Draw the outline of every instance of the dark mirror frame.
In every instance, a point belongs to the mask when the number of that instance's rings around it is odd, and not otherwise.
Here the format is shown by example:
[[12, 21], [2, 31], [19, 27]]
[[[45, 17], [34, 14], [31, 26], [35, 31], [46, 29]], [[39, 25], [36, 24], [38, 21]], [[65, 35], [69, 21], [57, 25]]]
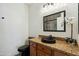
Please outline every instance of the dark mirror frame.
[[[52, 14], [45, 16], [43, 16], [43, 31], [52, 32], [65, 32], [66, 30], [66, 22], [65, 21], [66, 11], [64, 11], [66, 10], [62, 11]], [[49, 16], [54, 15], [64, 12], [64, 30], [46, 30], [45, 27], [44, 18]]]

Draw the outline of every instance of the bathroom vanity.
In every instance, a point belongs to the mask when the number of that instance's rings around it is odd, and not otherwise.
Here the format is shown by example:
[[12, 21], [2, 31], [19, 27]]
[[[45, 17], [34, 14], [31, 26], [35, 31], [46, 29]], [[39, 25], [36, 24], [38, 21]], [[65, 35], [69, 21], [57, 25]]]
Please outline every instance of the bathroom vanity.
[[77, 46], [70, 46], [70, 44], [66, 43], [64, 39], [63, 41], [63, 38], [60, 38], [56, 39], [56, 43], [54, 44], [45, 43], [41, 42], [41, 38], [39, 37], [31, 39], [30, 40], [30, 56], [79, 56], [79, 47]]

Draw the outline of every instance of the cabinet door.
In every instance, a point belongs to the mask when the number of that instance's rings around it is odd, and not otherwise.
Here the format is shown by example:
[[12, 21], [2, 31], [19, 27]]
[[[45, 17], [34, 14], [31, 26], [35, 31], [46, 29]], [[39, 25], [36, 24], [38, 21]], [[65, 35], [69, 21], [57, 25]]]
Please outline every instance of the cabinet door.
[[36, 48], [32, 46], [30, 46], [30, 56], [36, 56]]
[[64, 52], [59, 50], [54, 50], [54, 56], [66, 56], [68, 55]]
[[38, 50], [37, 51], [37, 56], [48, 56], [50, 55], [42, 51]]
[[30, 42], [30, 56], [36, 56], [36, 43], [35, 43], [31, 41]]
[[48, 47], [41, 44], [37, 44], [37, 50], [40, 50], [50, 55], [51, 55], [51, 48]]

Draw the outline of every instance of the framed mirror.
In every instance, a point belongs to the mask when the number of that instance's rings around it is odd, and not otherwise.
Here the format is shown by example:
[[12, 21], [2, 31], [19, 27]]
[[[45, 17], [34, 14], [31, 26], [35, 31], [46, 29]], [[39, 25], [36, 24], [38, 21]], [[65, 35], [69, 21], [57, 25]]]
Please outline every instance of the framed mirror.
[[61, 32], [65, 32], [66, 30], [65, 26], [66, 28], [65, 20], [65, 11], [62, 11], [49, 15], [43, 17], [43, 30], [46, 31]]

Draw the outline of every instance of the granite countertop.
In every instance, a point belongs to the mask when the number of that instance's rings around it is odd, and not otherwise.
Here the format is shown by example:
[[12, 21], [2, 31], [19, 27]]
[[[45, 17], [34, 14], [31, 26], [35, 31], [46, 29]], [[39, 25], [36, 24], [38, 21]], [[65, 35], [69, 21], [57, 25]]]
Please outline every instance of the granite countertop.
[[41, 42], [41, 38], [39, 37], [35, 38], [29, 40], [31, 41], [42, 44], [49, 47], [58, 49], [62, 51], [64, 51], [68, 53], [72, 53], [71, 54], [79, 56], [79, 47], [78, 46], [74, 46], [70, 47], [72, 46], [64, 41], [58, 40], [57, 39], [55, 44], [50, 44]]

